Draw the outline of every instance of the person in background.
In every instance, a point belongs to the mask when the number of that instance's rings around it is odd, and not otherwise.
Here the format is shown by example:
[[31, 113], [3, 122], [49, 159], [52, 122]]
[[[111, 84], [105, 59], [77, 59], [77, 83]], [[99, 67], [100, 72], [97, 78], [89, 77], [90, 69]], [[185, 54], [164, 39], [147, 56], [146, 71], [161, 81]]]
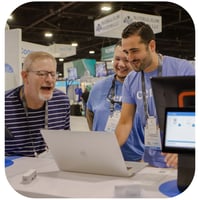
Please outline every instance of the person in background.
[[40, 129], [70, 129], [70, 107], [69, 100], [65, 93], [55, 89], [57, 64], [55, 58], [47, 52], [32, 52], [25, 58], [21, 74], [23, 81], [23, 85], [7, 91], [5, 95], [5, 125], [12, 135], [13, 137], [5, 140], [5, 155], [11, 156], [15, 155], [22, 156], [36, 156], [45, 151], [47, 147], [43, 138], [40, 132]]
[[87, 103], [89, 96], [89, 88], [87, 85], [85, 89], [84, 91], [85, 92], [83, 92], [81, 97], [84, 102]]
[[[135, 147], [141, 150], [141, 145], [143, 142], [144, 154], [144, 161], [148, 162], [151, 165], [157, 167], [177, 167], [177, 154], [165, 154], [160, 152], [162, 133], [160, 135], [155, 104], [152, 93], [150, 78], [160, 76], [186, 76], [195, 74], [195, 70], [191, 63], [185, 60], [160, 54], [156, 52], [156, 45], [155, 36], [150, 26], [142, 22], [133, 22], [124, 29], [122, 33], [122, 49], [134, 70], [127, 77], [123, 85], [122, 104], [121, 116], [115, 132], [118, 139], [119, 144], [122, 145], [127, 141], [130, 134], [133, 130], [136, 130], [141, 141]], [[139, 118], [141, 124], [134, 125], [134, 118]], [[150, 137], [153, 135], [157, 137], [154, 138]], [[144, 139], [144, 135], [149, 139]], [[152, 145], [154, 141], [157, 145]]]
[[80, 88], [78, 84], [74, 91], [75, 93], [75, 102], [78, 103], [81, 101], [82, 91], [81, 86]]
[[86, 114], [87, 102], [88, 100], [90, 91], [89, 90], [89, 86], [86, 86], [84, 92], [83, 92], [81, 97], [83, 105], [84, 117]]
[[[132, 69], [125, 55], [122, 50], [121, 41], [120, 41], [115, 45], [114, 52], [113, 67], [115, 73], [102, 80], [98, 81], [93, 87], [90, 92], [87, 104], [86, 116], [88, 124], [90, 130], [97, 131], [105, 131], [114, 133], [115, 127], [119, 118], [121, 108], [122, 98], [122, 86], [125, 79], [128, 74]], [[143, 149], [139, 150], [133, 144], [138, 142], [136, 137], [134, 135], [134, 130], [132, 130], [127, 141], [121, 148], [123, 156], [126, 161], [137, 161], [142, 159]]]

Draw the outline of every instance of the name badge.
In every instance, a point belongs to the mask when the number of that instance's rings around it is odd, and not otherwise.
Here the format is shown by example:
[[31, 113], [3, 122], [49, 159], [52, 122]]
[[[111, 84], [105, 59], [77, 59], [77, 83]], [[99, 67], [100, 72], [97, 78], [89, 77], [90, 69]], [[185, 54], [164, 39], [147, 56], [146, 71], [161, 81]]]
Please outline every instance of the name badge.
[[106, 132], [111, 132], [112, 134], [115, 130], [120, 117], [120, 111], [114, 111], [112, 115], [110, 115], [107, 121], [107, 123], [105, 129]]
[[161, 144], [160, 133], [160, 129], [158, 126], [157, 128], [156, 119], [154, 116], [150, 116], [149, 118], [148, 116], [147, 122], [145, 128], [145, 146], [147, 147], [151, 147], [157, 149], [161, 149]]

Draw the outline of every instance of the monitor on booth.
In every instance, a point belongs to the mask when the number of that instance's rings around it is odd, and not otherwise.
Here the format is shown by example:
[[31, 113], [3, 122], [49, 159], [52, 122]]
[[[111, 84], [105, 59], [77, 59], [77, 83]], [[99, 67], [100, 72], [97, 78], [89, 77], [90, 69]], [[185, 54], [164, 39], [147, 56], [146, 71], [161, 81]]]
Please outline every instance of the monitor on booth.
[[106, 62], [97, 62], [96, 65], [96, 77], [103, 77], [108, 75], [107, 69]]
[[172, 76], [170, 77], [152, 77], [151, 80], [152, 90], [154, 98], [157, 113], [158, 117], [159, 126], [162, 132], [164, 130], [164, 126], [165, 108], [168, 107], [195, 107], [195, 76]]
[[[174, 77], [154, 77], [151, 79], [152, 89], [153, 94], [157, 113], [159, 126], [161, 131], [163, 135], [162, 147], [165, 152], [178, 153], [178, 165], [177, 186], [180, 191], [184, 191], [190, 184], [194, 176], [195, 168], [195, 140], [194, 142], [195, 134], [195, 124], [193, 124], [195, 115], [195, 76], [178, 76]], [[191, 126], [186, 127], [191, 130], [191, 136], [186, 133], [183, 135], [176, 132], [174, 136], [166, 141], [167, 136], [166, 136], [166, 129], [168, 125], [166, 122], [172, 123], [166, 120], [168, 119], [173, 120], [172, 115], [177, 115], [176, 120], [183, 120], [183, 115], [187, 116], [186, 123], [190, 123]], [[174, 126], [174, 131], [178, 131], [176, 130], [180, 127]], [[184, 135], [186, 141], [182, 141]], [[178, 141], [178, 142], [175, 146], [174, 144]], [[172, 131], [170, 128], [168, 131]], [[175, 139], [177, 140], [175, 143]], [[187, 144], [190, 143], [190, 145]]]
[[163, 139], [162, 150], [163, 152], [182, 153], [194, 153], [195, 149], [195, 108], [193, 107], [166, 107], [165, 112], [165, 119], [164, 124]]

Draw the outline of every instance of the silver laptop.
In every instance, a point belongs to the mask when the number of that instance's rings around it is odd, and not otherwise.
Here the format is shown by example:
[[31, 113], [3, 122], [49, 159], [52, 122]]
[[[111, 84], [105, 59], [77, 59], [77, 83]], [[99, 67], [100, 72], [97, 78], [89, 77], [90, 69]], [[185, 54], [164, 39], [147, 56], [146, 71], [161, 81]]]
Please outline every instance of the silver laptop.
[[57, 130], [40, 130], [60, 170], [64, 171], [77, 172], [106, 175], [119, 176], [124, 176], [126, 177], [131, 176], [145, 167], [148, 163], [140, 162], [125, 162], [123, 158], [119, 144], [114, 133], [97, 132], [87, 131], [79, 131]]

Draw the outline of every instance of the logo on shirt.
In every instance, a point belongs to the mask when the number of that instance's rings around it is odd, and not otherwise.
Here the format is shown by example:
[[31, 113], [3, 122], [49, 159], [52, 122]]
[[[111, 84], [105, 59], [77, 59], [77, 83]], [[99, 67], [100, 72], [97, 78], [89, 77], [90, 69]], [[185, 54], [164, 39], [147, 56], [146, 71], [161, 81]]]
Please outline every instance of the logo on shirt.
[[[152, 88], [148, 89], [146, 91], [146, 99], [151, 98], [153, 96], [152, 89]], [[141, 100], [143, 97], [143, 92], [142, 91], [138, 91], [136, 94], [137, 99]]]

